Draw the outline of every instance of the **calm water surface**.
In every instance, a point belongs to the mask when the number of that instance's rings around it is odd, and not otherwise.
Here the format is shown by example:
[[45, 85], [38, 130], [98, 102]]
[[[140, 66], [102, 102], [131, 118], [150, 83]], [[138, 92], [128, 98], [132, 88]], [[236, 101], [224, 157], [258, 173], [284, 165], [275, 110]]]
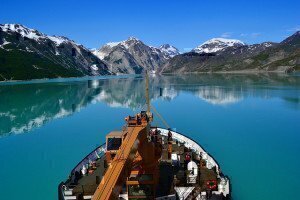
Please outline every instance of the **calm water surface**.
[[[231, 75], [207, 75], [161, 76], [151, 77], [151, 99], [152, 103], [171, 127], [195, 139], [219, 162], [223, 172], [231, 178], [232, 184], [232, 195], [235, 200], [264, 200], [268, 199], [277, 200], [299, 198], [300, 161], [299, 157], [300, 149], [300, 75]], [[140, 110], [145, 103], [144, 94], [144, 81], [142, 77], [112, 78], [74, 79], [7, 84], [0, 84], [0, 199], [5, 199], [52, 200], [57, 199], [57, 186], [62, 180], [66, 179], [70, 171], [81, 159], [98, 145], [102, 144], [107, 133], [112, 130], [119, 129], [123, 124], [124, 117]], [[163, 125], [157, 117], [154, 124], [159, 126]]]

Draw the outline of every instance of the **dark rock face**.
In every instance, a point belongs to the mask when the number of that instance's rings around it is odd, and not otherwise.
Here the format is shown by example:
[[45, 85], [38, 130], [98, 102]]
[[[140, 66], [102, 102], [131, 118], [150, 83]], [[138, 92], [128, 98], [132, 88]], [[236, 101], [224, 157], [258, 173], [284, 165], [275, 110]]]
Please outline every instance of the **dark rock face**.
[[0, 74], [7, 80], [20, 80], [36, 78], [47, 78], [92, 75], [104, 75], [111, 74], [106, 64], [94, 55], [86, 48], [65, 37], [55, 36], [49, 36], [32, 29], [23, 26], [18, 24], [5, 24], [0, 26]]
[[210, 68], [207, 68], [206, 64], [210, 59], [214, 59], [216, 55], [217, 54], [209, 53], [203, 53], [189, 52], [176, 56], [168, 61], [167, 63], [161, 70], [162, 73], [190, 73], [198, 71], [206, 72], [210, 71]]

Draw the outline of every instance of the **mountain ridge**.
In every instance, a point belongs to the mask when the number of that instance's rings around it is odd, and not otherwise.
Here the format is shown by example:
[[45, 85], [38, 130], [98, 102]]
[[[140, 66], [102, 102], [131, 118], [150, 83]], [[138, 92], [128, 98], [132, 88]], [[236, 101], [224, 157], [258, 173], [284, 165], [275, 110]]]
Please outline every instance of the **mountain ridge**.
[[259, 71], [267, 71], [288, 72], [300, 69], [300, 32], [298, 31], [286, 39], [279, 43], [269, 42], [265, 42], [258, 44], [246, 44], [240, 40], [223, 38], [213, 38], [199, 45], [190, 52], [184, 53], [180, 53], [177, 48], [169, 44], [164, 44], [158, 47], [154, 47], [146, 44], [142, 41], [135, 37], [130, 37], [126, 40], [118, 42], [110, 42], [97, 49], [91, 50], [64, 36], [50, 36], [20, 24], [0, 24], [0, 81], [39, 79], [46, 78], [71, 77], [124, 74], [141, 74], [146, 70], [158, 73], [179, 73], [202, 72]]

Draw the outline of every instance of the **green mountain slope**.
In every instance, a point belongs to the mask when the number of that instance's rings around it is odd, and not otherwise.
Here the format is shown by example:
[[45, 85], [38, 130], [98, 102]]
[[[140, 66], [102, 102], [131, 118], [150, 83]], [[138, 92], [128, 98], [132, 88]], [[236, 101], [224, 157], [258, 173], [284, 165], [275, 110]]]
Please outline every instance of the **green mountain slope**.
[[52, 61], [37, 54], [27, 52], [15, 49], [10, 51], [6, 51], [0, 48], [0, 81], [9, 80], [23, 80], [36, 79], [47, 78], [68, 77], [83, 76], [82, 73], [75, 69], [69, 69], [57, 64]]
[[65, 37], [57, 36], [49, 36], [42, 33], [19, 24], [0, 24], [0, 81], [7, 80], [22, 80], [47, 78], [66, 77], [83, 76], [87, 75], [91, 76], [96, 75], [107, 75], [111, 74], [106, 64], [94, 55], [86, 48]]

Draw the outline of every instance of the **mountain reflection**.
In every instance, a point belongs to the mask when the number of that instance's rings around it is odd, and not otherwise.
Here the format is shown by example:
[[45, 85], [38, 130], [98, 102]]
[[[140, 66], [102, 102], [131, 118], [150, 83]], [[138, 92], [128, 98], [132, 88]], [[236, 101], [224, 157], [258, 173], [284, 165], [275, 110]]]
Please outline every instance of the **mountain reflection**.
[[213, 86], [206, 86], [199, 88], [199, 90], [196, 94], [199, 98], [207, 102], [212, 104], [223, 105], [230, 104], [238, 102], [242, 99], [242, 95], [239, 93], [235, 91], [229, 90], [226, 93], [224, 88]]
[[[48, 121], [70, 115], [78, 111], [91, 103], [103, 102], [112, 107], [124, 107], [134, 109], [141, 109], [145, 103], [145, 98], [144, 81], [142, 77], [132, 77], [128, 78], [119, 78], [96, 80], [53, 83], [20, 84], [0, 85], [0, 137], [26, 132], [43, 125]], [[156, 76], [150, 78], [150, 96], [151, 100], [159, 99], [171, 101], [182, 93], [180, 92], [189, 93], [210, 104], [217, 105], [224, 105], [233, 104], [249, 97], [271, 98], [275, 97], [283, 99], [289, 105], [299, 109], [300, 96], [299, 98], [300, 77], [296, 76], [269, 74], [258, 75], [202, 74], [200, 75], [164, 76]]]

